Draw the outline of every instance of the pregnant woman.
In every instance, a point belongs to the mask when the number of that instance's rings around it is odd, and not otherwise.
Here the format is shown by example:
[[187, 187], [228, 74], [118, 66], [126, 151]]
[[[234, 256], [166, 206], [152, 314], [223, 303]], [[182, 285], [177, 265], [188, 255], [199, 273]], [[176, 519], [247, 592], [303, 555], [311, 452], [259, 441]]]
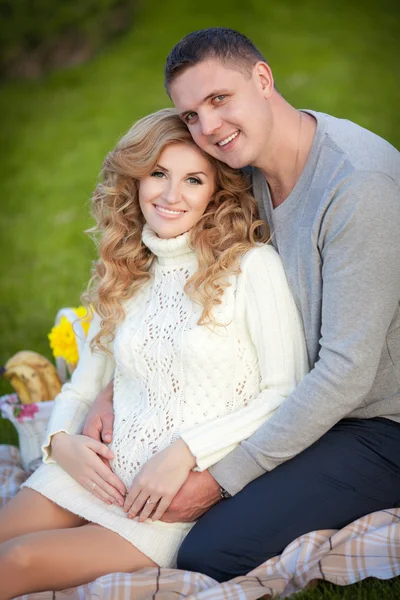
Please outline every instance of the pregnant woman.
[[[86, 295], [95, 315], [78, 368], [57, 397], [43, 448], [44, 462], [0, 513], [0, 599], [48, 589], [56, 590], [81, 584], [111, 572], [130, 572], [146, 567], [175, 567], [178, 548], [194, 523], [166, 523], [159, 520], [193, 468], [202, 471], [225, 456], [272, 415], [308, 371], [302, 325], [278, 255], [266, 242], [267, 234], [244, 175], [204, 154], [193, 142], [187, 128], [172, 109], [165, 109], [138, 121], [104, 160], [103, 179], [93, 194], [94, 233], [99, 239], [99, 257]], [[82, 434], [85, 418], [95, 397], [114, 378], [114, 438], [109, 447]]]

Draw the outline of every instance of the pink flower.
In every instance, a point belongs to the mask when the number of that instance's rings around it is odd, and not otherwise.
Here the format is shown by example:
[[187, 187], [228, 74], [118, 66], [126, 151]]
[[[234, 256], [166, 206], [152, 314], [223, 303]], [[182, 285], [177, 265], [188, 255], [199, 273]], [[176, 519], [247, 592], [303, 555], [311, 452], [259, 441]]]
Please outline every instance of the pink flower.
[[37, 404], [25, 404], [14, 408], [14, 414], [18, 421], [21, 422], [26, 418], [34, 419], [34, 415], [39, 411]]

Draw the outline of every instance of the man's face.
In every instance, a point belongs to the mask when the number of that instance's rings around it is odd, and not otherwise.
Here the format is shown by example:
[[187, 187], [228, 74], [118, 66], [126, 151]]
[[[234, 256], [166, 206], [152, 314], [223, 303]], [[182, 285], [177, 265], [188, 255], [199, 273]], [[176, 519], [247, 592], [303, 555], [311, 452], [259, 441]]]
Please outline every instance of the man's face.
[[227, 67], [217, 59], [204, 61], [186, 69], [174, 79], [170, 86], [171, 98], [181, 117], [187, 125], [196, 144], [207, 153], [235, 168], [240, 168], [250, 164], [257, 166], [267, 150], [272, 124], [271, 114], [267, 99], [271, 94], [271, 90], [263, 75], [263, 69], [257, 64], [250, 75]]

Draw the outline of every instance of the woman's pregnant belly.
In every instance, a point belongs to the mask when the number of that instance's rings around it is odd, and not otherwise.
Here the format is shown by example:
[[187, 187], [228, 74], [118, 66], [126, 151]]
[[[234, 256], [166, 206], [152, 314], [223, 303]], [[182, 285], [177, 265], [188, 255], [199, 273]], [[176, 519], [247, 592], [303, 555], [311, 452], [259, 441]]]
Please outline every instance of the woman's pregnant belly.
[[129, 489], [135, 476], [149, 459], [155, 454], [169, 445], [179, 436], [178, 429], [166, 426], [164, 416], [152, 411], [148, 410], [138, 414], [127, 415], [119, 418], [115, 415], [113, 438], [109, 446], [114, 455], [113, 459], [110, 464], [113, 471]]

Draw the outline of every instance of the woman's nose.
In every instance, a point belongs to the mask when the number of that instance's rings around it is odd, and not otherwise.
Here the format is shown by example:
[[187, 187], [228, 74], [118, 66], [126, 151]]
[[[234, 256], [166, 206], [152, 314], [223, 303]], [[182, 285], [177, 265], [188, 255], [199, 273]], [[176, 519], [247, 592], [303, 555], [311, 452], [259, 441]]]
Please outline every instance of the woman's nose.
[[180, 196], [179, 185], [173, 184], [172, 182], [168, 182], [170, 183], [164, 188], [162, 196], [164, 201], [168, 203], [169, 204], [174, 204], [180, 201]]

